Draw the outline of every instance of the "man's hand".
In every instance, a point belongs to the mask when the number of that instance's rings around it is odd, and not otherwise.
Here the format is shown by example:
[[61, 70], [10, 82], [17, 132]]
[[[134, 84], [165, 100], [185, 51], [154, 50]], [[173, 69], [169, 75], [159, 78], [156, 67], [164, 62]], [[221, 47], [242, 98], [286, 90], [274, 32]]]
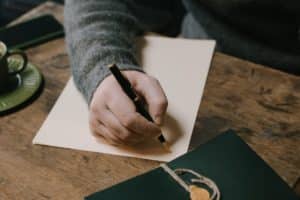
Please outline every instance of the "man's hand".
[[134, 104], [124, 92], [118, 83], [112, 75], [109, 76], [103, 80], [94, 93], [90, 106], [90, 113], [89, 120], [90, 128], [94, 135], [103, 137], [108, 142], [115, 145], [128, 145], [136, 143], [148, 138], [153, 138], [162, 133], [158, 125], [162, 125], [163, 118], [167, 108], [167, 99], [158, 81], [146, 74], [136, 71], [123, 71], [123, 73], [131, 83], [137, 93], [143, 98], [144, 98], [148, 106], [149, 112], [155, 122], [155, 123], [150, 122], [137, 112]]

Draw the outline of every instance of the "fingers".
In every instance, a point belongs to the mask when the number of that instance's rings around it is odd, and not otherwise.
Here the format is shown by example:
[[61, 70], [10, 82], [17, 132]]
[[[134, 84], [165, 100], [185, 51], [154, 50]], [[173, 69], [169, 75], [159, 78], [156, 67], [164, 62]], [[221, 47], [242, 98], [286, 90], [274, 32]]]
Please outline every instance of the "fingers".
[[[133, 103], [123, 91], [115, 91], [118, 92], [118, 97], [111, 100], [107, 102], [108, 109], [114, 114], [122, 125], [123, 126], [127, 129], [131, 131], [142, 135], [145, 137], [156, 137], [161, 132], [159, 127], [149, 121], [138, 113], [137, 114], [135, 106]], [[121, 88], [118, 89], [121, 90]]]
[[122, 145], [125, 144], [134, 144], [139, 142], [143, 140], [144, 136], [140, 134], [138, 134], [125, 128], [113, 114], [107, 108], [100, 104], [99, 106], [98, 104], [98, 109], [93, 109], [93, 111], [90, 111], [90, 128], [92, 132], [93, 132], [95, 136], [101, 136], [111, 144], [117, 145], [118, 144]]
[[157, 80], [151, 77], [147, 76], [142, 80], [137, 81], [135, 87], [136, 91], [142, 95], [145, 99], [148, 105], [150, 114], [156, 123], [160, 125], [163, 123], [163, 118], [166, 112], [168, 104], [168, 102], [164, 92], [162, 88]]
[[105, 105], [105, 101], [104, 101], [101, 99], [97, 99], [97, 101], [91, 103], [89, 118], [89, 124], [91, 132], [97, 137], [102, 137], [107, 142], [110, 144], [114, 145], [118, 145], [123, 144], [123, 141], [119, 138], [117, 136], [117, 134], [116, 134], [110, 130], [102, 123], [102, 119], [105, 119], [106, 117], [107, 116], [100, 113], [104, 113], [107, 109]]
[[97, 137], [103, 138], [107, 143], [117, 146], [118, 145], [123, 144], [123, 141], [117, 137], [111, 132], [100, 122], [94, 119], [91, 121], [90, 122], [90, 128], [94, 136]]
[[129, 130], [123, 126], [120, 122], [112, 112], [108, 110], [103, 110], [104, 113], [100, 115], [102, 123], [103, 123], [111, 133], [117, 137], [122, 140], [123, 143], [128, 144], [134, 144], [143, 140], [145, 135], [136, 133], [133, 131]]

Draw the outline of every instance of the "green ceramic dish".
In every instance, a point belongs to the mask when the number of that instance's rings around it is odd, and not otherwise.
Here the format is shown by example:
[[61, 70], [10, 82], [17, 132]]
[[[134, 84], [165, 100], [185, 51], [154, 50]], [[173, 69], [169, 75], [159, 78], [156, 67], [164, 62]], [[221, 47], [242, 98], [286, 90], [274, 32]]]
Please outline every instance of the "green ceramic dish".
[[[38, 69], [33, 65], [29, 62], [27, 67], [23, 72], [13, 78], [15, 79], [11, 80], [16, 83], [16, 87], [10, 92], [4, 93], [5, 94], [0, 94], [0, 113], [7, 111], [16, 107], [27, 101], [29, 99], [37, 92], [40, 87], [42, 83], [42, 76]], [[15, 59], [10, 59], [9, 62], [10, 68], [15, 66], [13, 65], [18, 65], [18, 61]]]

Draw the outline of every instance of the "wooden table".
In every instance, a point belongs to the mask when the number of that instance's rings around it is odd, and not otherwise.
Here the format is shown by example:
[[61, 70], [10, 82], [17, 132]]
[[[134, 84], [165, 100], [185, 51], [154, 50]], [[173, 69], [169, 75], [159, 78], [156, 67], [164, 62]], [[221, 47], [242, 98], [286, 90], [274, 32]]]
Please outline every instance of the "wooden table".
[[[41, 95], [30, 105], [17, 112], [0, 117], [0, 200], [17, 200], [70, 199], [74, 200], [80, 199], [89, 194], [113, 185], [158, 166], [158, 162], [87, 152], [32, 145], [32, 140], [48, 114], [70, 76], [69, 63], [65, 48], [64, 39], [59, 39], [28, 50], [30, 61], [36, 64], [43, 73], [45, 80], [45, 87]], [[300, 175], [300, 78], [226, 55], [217, 52], [214, 57], [193, 134], [192, 146], [202, 143], [228, 128], [232, 128], [292, 187]], [[40, 14], [50, 13], [55, 15], [62, 22], [62, 7], [56, 4], [48, 2], [21, 17], [18, 22]]]

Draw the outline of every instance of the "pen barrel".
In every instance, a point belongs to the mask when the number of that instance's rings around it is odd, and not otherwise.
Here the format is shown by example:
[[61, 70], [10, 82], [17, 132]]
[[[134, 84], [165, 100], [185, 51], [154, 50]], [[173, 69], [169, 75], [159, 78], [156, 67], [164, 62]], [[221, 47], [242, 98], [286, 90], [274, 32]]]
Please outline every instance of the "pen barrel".
[[109, 68], [111, 72], [122, 89], [127, 95], [130, 99], [134, 101], [137, 97], [138, 97], [134, 91], [130, 82], [122, 73], [115, 64], [114, 64], [109, 67]]
[[[151, 116], [145, 108], [142, 102], [137, 98], [134, 101], [134, 103], [136, 107], [138, 113], [139, 113], [148, 120], [152, 122], [154, 122], [154, 121]], [[161, 134], [158, 138], [158, 139], [161, 143], [165, 143], [166, 141], [163, 135]]]
[[[135, 105], [136, 109], [137, 112], [139, 113], [149, 121], [154, 122], [154, 121], [151, 116], [148, 112], [144, 106], [143, 102], [141, 101], [139, 97], [136, 93], [130, 82], [127, 78], [123, 76], [121, 72], [116, 65], [117, 64], [112, 64], [114, 65], [110, 65], [109, 68], [113, 75], [116, 79], [119, 84], [128, 97], [132, 100]], [[161, 143], [165, 143], [166, 141], [163, 135], [161, 134], [158, 138], [158, 139]]]
[[129, 80], [123, 76], [123, 75], [116, 65], [115, 64], [111, 66], [110, 65], [110, 70], [123, 90], [128, 97], [133, 101], [136, 107], [138, 113], [139, 113], [143, 116], [148, 120], [152, 122], [153, 122], [153, 119], [144, 107], [143, 103], [142, 102], [136, 93]]
[[140, 100], [141, 99], [137, 98], [134, 100], [134, 103], [136, 107], [138, 113], [139, 113], [148, 120], [152, 122], [154, 122], [154, 121], [151, 116], [145, 108], [143, 104]]

